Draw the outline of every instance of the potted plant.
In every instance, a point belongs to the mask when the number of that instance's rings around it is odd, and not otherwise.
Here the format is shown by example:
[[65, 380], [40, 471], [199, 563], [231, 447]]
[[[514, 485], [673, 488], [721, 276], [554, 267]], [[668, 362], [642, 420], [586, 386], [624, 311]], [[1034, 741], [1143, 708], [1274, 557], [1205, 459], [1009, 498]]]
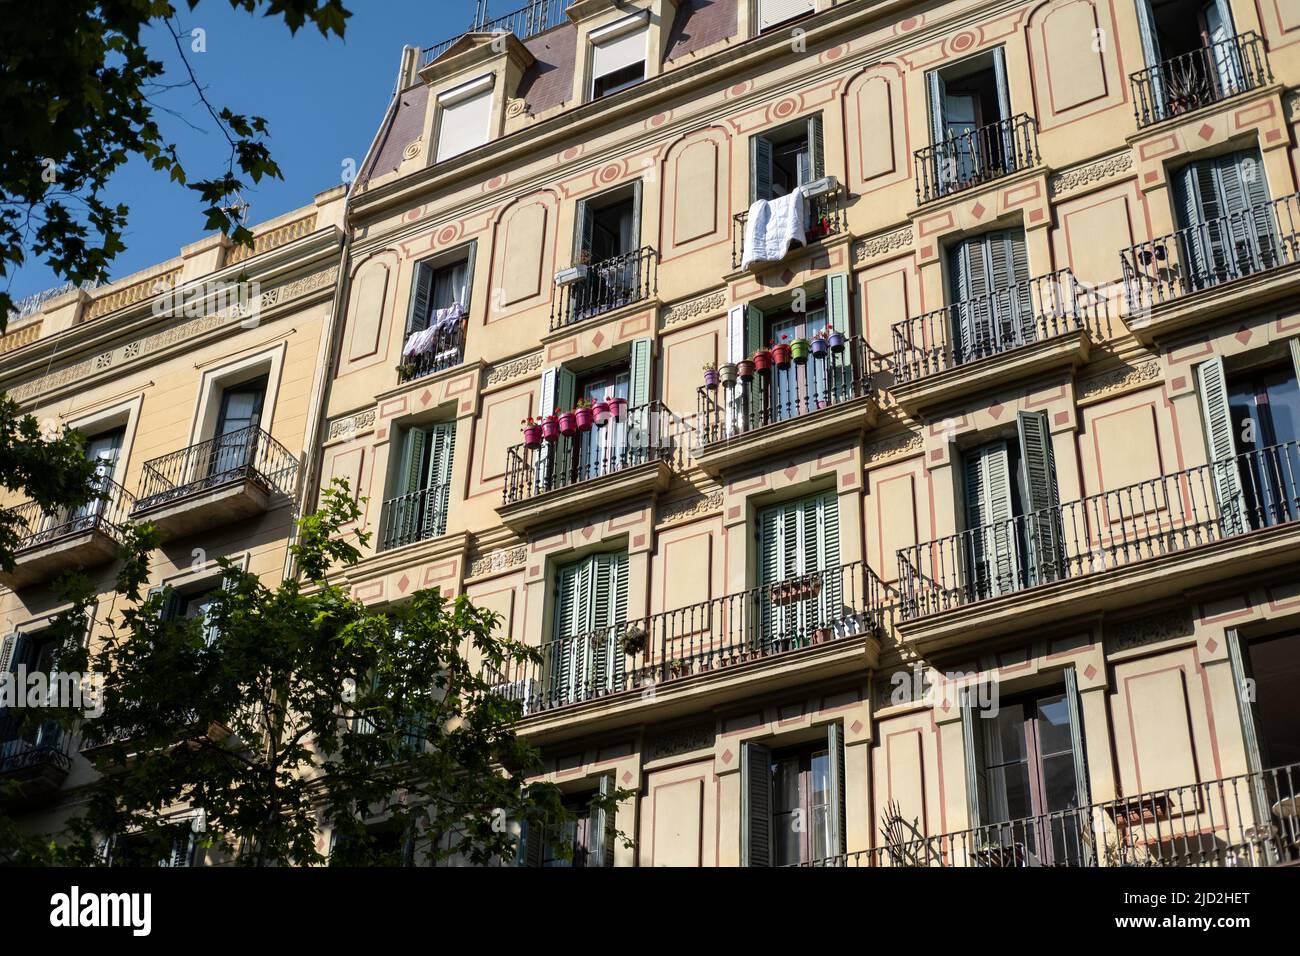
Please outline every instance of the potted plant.
[[722, 385], [727, 388], [734, 388], [738, 375], [738, 371], [736, 363], [727, 363], [722, 363], [718, 368], [719, 377]]
[[788, 368], [791, 363], [792, 351], [790, 344], [787, 342], [788, 336], [782, 334], [780, 342], [775, 342], [770, 345], [770, 349], [773, 360], [777, 366], [783, 369]]
[[753, 360], [746, 359], [737, 363], [737, 370], [739, 379], [748, 382], [754, 378], [755, 372], [755, 365]]
[[610, 397], [606, 399], [610, 410], [611, 418], [615, 420], [622, 420], [624, 416], [627, 400], [621, 397]]
[[843, 332], [832, 328], [827, 335], [828, 344], [831, 350], [835, 352], [839, 352], [843, 350], [846, 342], [846, 337]]
[[752, 357], [752, 363], [756, 372], [765, 376], [770, 370], [772, 362], [772, 354], [770, 350], [766, 348], [758, 348]]
[[703, 366], [704, 380], [705, 387], [711, 390], [716, 390], [720, 381], [719, 371], [715, 363], [709, 362]]
[[542, 430], [542, 436], [545, 441], [554, 442], [559, 438], [558, 408], [554, 413], [548, 415], [543, 419], [541, 424]]
[[532, 416], [530, 416], [522, 420], [523, 430], [523, 439], [525, 447], [531, 449], [536, 449], [540, 447], [542, 443], [542, 429], [541, 420]]
[[577, 433], [577, 425], [575, 416], [572, 410], [560, 413], [557, 409], [558, 426], [559, 434], [565, 437], [571, 437]]
[[687, 675], [689, 671], [688, 665], [682, 659], [674, 659], [669, 663], [670, 676], [674, 678], [682, 677]]
[[584, 398], [581, 398], [576, 401], [573, 415], [579, 432], [588, 432], [592, 427], [594, 419], [593, 411], [591, 402]]
[[608, 402], [602, 399], [597, 399], [592, 404], [592, 411], [595, 427], [603, 427], [607, 424], [610, 414], [610, 408]]
[[806, 363], [810, 353], [810, 343], [808, 339], [803, 337], [797, 337], [791, 342], [790, 347], [791, 356], [796, 363], [801, 364]]
[[815, 332], [810, 342], [810, 352], [815, 358], [823, 360], [829, 355], [829, 348], [827, 340], [828, 331], [825, 327]]
[[648, 642], [647, 632], [640, 625], [634, 624], [624, 631], [620, 637], [620, 645], [624, 654], [630, 657], [644, 652]]
[[408, 378], [414, 375], [417, 367], [412, 363], [402, 363], [397, 366], [397, 370], [401, 378]]

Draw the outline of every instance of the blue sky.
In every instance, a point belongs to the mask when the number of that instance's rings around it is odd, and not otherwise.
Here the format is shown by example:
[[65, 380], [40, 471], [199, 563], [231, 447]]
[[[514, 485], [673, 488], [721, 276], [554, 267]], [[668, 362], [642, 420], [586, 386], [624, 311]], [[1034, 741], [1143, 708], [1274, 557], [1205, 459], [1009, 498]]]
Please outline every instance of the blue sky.
[[[202, 28], [206, 33], [206, 53], [190, 53], [190, 60], [214, 107], [228, 106], [236, 113], [263, 115], [269, 122], [271, 152], [284, 174], [283, 181], [266, 181], [245, 193], [251, 223], [261, 222], [310, 202], [313, 195], [340, 182], [344, 161], [350, 157], [358, 166], [389, 103], [404, 43], [426, 47], [461, 32], [472, 20], [475, 0], [344, 0], [351, 13], [344, 39], [323, 39], [313, 26], [291, 36], [281, 21], [232, 11], [227, 0], [202, 0], [194, 11], [177, 1], [182, 29]], [[180, 247], [203, 236], [204, 218], [195, 194], [135, 160], [119, 171], [106, 198], [130, 206], [125, 250], [113, 263], [112, 276], [121, 277], [177, 255]], [[226, 162], [225, 144], [189, 88], [164, 93], [155, 100], [181, 117], [155, 113], [166, 137], [177, 144], [188, 173], [196, 179], [218, 174]], [[5, 279], [15, 299], [60, 284], [42, 262], [31, 260]], [[152, 53], [168, 65], [170, 83], [184, 75], [170, 34], [156, 29], [145, 38]], [[498, 0], [489, 7], [495, 17], [522, 5], [522, 0]]]

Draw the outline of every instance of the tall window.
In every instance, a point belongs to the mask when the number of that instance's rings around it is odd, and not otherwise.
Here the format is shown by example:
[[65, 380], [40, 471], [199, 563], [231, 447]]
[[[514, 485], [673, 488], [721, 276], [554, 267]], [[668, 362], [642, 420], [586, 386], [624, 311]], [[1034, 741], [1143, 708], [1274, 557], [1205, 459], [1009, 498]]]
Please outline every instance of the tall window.
[[1181, 231], [1177, 253], [1191, 288], [1201, 288], [1271, 268], [1279, 263], [1278, 236], [1260, 152], [1252, 149], [1191, 163], [1172, 175], [1177, 215]]
[[751, 138], [751, 203], [760, 200], [772, 200], [789, 194], [796, 186], [806, 184], [825, 176], [824, 143], [822, 117], [820, 113]]
[[255, 464], [268, 377], [263, 376], [254, 380], [226, 387], [222, 390], [208, 474], [219, 481], [242, 477], [244, 468]]
[[494, 77], [488, 74], [438, 96], [439, 115], [435, 162], [441, 162], [485, 144], [490, 137], [493, 105]]
[[592, 84], [591, 100], [629, 88], [645, 79], [648, 48], [648, 32], [645, 15], [637, 14], [592, 34], [591, 41]]
[[1001, 230], [958, 241], [949, 251], [949, 275], [953, 325], [954, 353], [957, 364], [978, 360], [1033, 341], [1036, 335], [1025, 237], [1022, 230]]
[[845, 786], [843, 730], [839, 723], [828, 724], [825, 738], [812, 744], [778, 750], [755, 742], [743, 743], [741, 757], [741, 865], [753, 867], [794, 865], [828, 858], [845, 852]]
[[426, 426], [418, 426], [408, 429], [404, 440], [395, 496], [389, 500], [385, 519], [383, 547], [396, 547], [416, 541], [439, 536], [445, 532], [449, 504], [455, 442], [456, 422], [445, 422]]
[[622, 688], [624, 656], [617, 644], [619, 631], [627, 619], [628, 587], [628, 557], [626, 552], [597, 553], [557, 569], [554, 593], [554, 617], [550, 645], [546, 653], [553, 699], [562, 702], [580, 701]]
[[613, 816], [602, 809], [591, 810], [591, 798], [598, 792], [607, 795], [613, 792], [614, 782], [611, 776], [602, 776], [597, 789], [567, 796], [563, 805], [572, 817], [566, 822], [524, 827], [520, 835], [518, 863], [525, 866], [577, 868], [614, 866], [615, 822]]
[[1239, 49], [1233, 41], [1235, 31], [1229, 0], [1135, 0], [1146, 66], [1157, 69], [1153, 76], [1155, 106], [1159, 117], [1180, 113], [1248, 89], [1247, 72]]
[[469, 247], [447, 256], [440, 256], [417, 264], [413, 284], [402, 355], [403, 364], [412, 366], [412, 377], [433, 372], [459, 364], [463, 356], [464, 337], [471, 292], [475, 246], [472, 242]]
[[212, 619], [212, 608], [221, 585], [209, 582], [201, 585], [172, 589], [163, 610], [163, 619], [171, 621], [198, 620], [206, 643], [210, 645], [219, 635], [219, 631]]
[[1010, 120], [1011, 114], [1004, 51], [999, 47], [940, 70], [930, 71], [927, 76], [932, 145], [944, 147], [935, 153], [934, 179], [940, 186], [939, 194], [981, 180], [1013, 171], [1018, 167], [1014, 133], [1003, 121]]
[[[11, 764], [21, 766], [25, 754], [45, 748], [56, 748], [62, 739], [62, 730], [56, 721], [28, 722], [25, 728], [20, 728], [19, 713], [11, 713], [8, 708], [0, 708], [0, 768], [9, 769]], [[37, 632], [13, 633], [0, 638], [0, 675], [8, 673], [17, 674], [22, 668], [28, 676], [39, 673], [49, 675], [53, 670], [57, 645], [48, 633]], [[26, 694], [25, 686], [14, 677], [16, 692]]]
[[762, 509], [757, 516], [758, 550], [758, 606], [760, 648], [765, 652], [778, 652], [804, 647], [812, 642], [815, 629], [830, 627], [841, 611], [842, 583], [839, 570], [840, 546], [837, 495], [833, 492], [826, 492]]

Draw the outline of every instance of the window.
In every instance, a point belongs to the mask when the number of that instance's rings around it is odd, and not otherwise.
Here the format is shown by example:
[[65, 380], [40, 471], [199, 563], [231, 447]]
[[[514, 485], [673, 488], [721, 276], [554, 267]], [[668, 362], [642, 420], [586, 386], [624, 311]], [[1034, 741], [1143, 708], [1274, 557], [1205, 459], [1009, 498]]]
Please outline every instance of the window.
[[959, 241], [949, 250], [949, 276], [952, 307], [954, 349], [957, 365], [995, 355], [1014, 347], [1034, 341], [1036, 332], [1025, 237], [1022, 230], [1004, 230], [985, 234]]
[[187, 822], [166, 826], [156, 839], [147, 839], [141, 834], [120, 834], [105, 841], [103, 848], [107, 865], [114, 867], [190, 867], [196, 864], [196, 842], [191, 823]]
[[762, 743], [744, 742], [741, 753], [741, 865], [752, 867], [793, 865], [824, 859], [845, 853], [845, 786], [843, 729], [837, 722], [828, 726], [825, 739], [812, 744], [775, 751]]
[[771, 653], [801, 648], [812, 644], [815, 630], [829, 627], [841, 612], [842, 586], [840, 574], [840, 548], [837, 495], [833, 492], [827, 492], [761, 509], [757, 515], [759, 607], [759, 636], [762, 652]]
[[615, 829], [613, 816], [602, 809], [591, 809], [591, 798], [598, 792], [605, 796], [613, 792], [614, 782], [611, 776], [601, 776], [598, 789], [566, 797], [563, 803], [571, 818], [567, 822], [532, 826], [524, 825], [520, 832], [518, 862], [529, 867], [609, 867], [614, 865]]
[[550, 672], [551, 699], [564, 703], [583, 700], [622, 688], [624, 655], [617, 645], [618, 632], [627, 619], [628, 587], [628, 557], [626, 552], [596, 554], [557, 568], [554, 591], [554, 615], [550, 645], [545, 656]]
[[1011, 115], [1004, 51], [999, 47], [940, 70], [927, 73], [931, 139], [935, 147], [933, 176], [940, 195], [981, 180], [1008, 173], [1020, 167], [1014, 131], [1009, 122]]
[[1241, 53], [1231, 41], [1236, 34], [1228, 0], [1136, 0], [1144, 57], [1148, 67], [1158, 67], [1164, 61], [1170, 68], [1158, 71], [1154, 79], [1159, 86], [1157, 102], [1170, 105], [1178, 113], [1180, 104], [1191, 106], [1213, 101], [1246, 88]]
[[[21, 712], [14, 714], [4, 707], [0, 712], [0, 769], [9, 769], [10, 762], [27, 760], [26, 755], [43, 750], [60, 748], [64, 734], [57, 721], [28, 722], [22, 727], [19, 719]], [[46, 632], [36, 631], [27, 633], [17, 632], [0, 638], [0, 675], [8, 673], [16, 675], [21, 670], [29, 676], [37, 673], [49, 675], [54, 671], [55, 656], [58, 649], [54, 639]], [[15, 675], [14, 692], [26, 694], [26, 686]], [[49, 690], [52, 695], [58, 689], [51, 683]]]
[[[1300, 699], [1294, 691], [1300, 684], [1300, 633], [1291, 632], [1253, 639], [1246, 646], [1248, 675], [1254, 683], [1253, 720], [1261, 768], [1285, 767], [1300, 764]], [[1300, 783], [1297, 779], [1287, 781], [1293, 791]]]
[[796, 186], [807, 184], [825, 176], [823, 124], [821, 114], [815, 114], [807, 118], [751, 138], [751, 203], [760, 200], [772, 200], [789, 194]]
[[815, 8], [815, 0], [757, 0], [758, 30], [762, 32], [784, 23], [792, 19], [814, 12]]
[[648, 44], [648, 32], [645, 15], [638, 14], [610, 26], [592, 33], [592, 81], [591, 96], [593, 100], [629, 88], [645, 79]]
[[464, 338], [472, 286], [475, 245], [471, 243], [469, 247], [451, 254], [420, 262], [416, 266], [402, 354], [403, 381], [458, 365], [463, 357]]
[[1192, 163], [1172, 175], [1177, 217], [1183, 231], [1177, 252], [1187, 274], [1184, 279], [1192, 289], [1198, 289], [1271, 268], [1279, 263], [1278, 238], [1262, 161], [1258, 150], [1248, 150]]
[[222, 390], [208, 471], [208, 475], [215, 481], [233, 480], [244, 476], [245, 469], [256, 464], [256, 454], [259, 446], [260, 428], [268, 377], [263, 376], [251, 381], [226, 387]]
[[1091, 835], [1091, 822], [1087, 815], [1070, 812], [1088, 804], [1077, 694], [1071, 669], [1065, 686], [1002, 701], [996, 712], [980, 712], [967, 701], [963, 706], [963, 727], [968, 763], [968, 799], [972, 826], [980, 829], [971, 848], [984, 866], [1080, 865], [1086, 847], [1085, 834]]
[[442, 535], [446, 530], [454, 456], [456, 422], [445, 422], [426, 426], [413, 426], [407, 430], [402, 447], [402, 455], [393, 497], [387, 502], [381, 545], [386, 549]]
[[490, 139], [494, 88], [494, 76], [489, 74], [438, 96], [439, 118], [435, 162], [441, 162], [485, 144]]
[[578, 202], [575, 211], [573, 264], [585, 269], [585, 277], [568, 287], [566, 322], [576, 322], [638, 301], [649, 293], [649, 259], [641, 250], [641, 209], [642, 183], [638, 180], [630, 184]]
[[1020, 413], [1017, 417], [1017, 436], [971, 448], [963, 455], [966, 510], [965, 553], [969, 587], [973, 601], [1062, 578], [1066, 571], [1054, 456], [1045, 413]]
[[206, 644], [211, 645], [219, 635], [219, 631], [212, 621], [212, 608], [221, 584], [204, 584], [171, 591], [162, 613], [163, 619], [168, 621], [199, 620]]

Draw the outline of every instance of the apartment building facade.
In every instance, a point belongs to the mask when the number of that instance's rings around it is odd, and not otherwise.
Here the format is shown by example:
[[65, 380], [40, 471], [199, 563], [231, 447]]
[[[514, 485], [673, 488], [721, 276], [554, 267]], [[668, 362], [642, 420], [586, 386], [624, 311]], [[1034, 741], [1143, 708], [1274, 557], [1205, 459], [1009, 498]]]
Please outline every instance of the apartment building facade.
[[[577, 864], [623, 866], [1269, 864], [1296, 858], [1300, 720], [1286, 690], [1299, 656], [1300, 295], [1296, 286], [1300, 10], [1277, 0], [1066, 0], [918, 3], [901, 0], [559, 0], [534, 3], [427, 49], [407, 48], [395, 97], [347, 199], [348, 250], [320, 381], [320, 426], [302, 431], [316, 480], [301, 482], [304, 508], [336, 477], [362, 495], [372, 547], [347, 578], [355, 597], [381, 608], [434, 585], [498, 612], [504, 631], [540, 648], [543, 663], [492, 677], [524, 706], [521, 726], [574, 806], [610, 785], [636, 791], [611, 819], [585, 819], [565, 833]], [[553, 866], [546, 838], [523, 834], [520, 863]]]

